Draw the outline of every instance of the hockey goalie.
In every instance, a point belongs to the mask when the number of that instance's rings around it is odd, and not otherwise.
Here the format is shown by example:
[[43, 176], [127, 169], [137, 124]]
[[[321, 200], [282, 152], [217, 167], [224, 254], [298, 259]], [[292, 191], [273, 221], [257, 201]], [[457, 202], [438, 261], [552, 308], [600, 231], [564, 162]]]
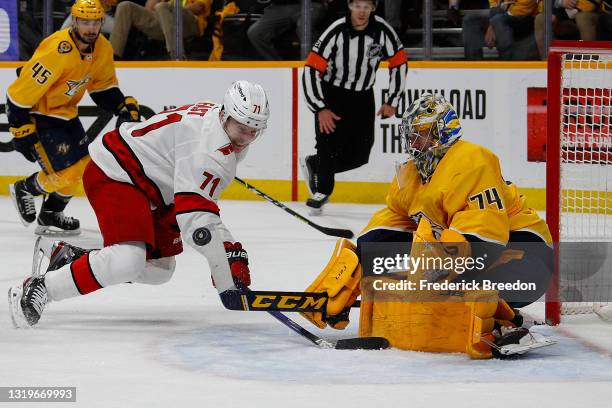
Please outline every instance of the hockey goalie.
[[[461, 140], [462, 129], [454, 107], [440, 95], [424, 94], [411, 104], [403, 115], [400, 132], [409, 160], [398, 166], [387, 196], [386, 207], [375, 213], [354, 244], [345, 239], [339, 240], [328, 264], [306, 292], [326, 292], [329, 298], [326, 313], [303, 313], [305, 317], [319, 328], [346, 328], [350, 308], [361, 294], [359, 336], [385, 336], [395, 348], [435, 352], [463, 352], [476, 359], [524, 353], [532, 349], [552, 344], [551, 340], [522, 327], [523, 321], [519, 309], [535, 301], [546, 291], [552, 270], [552, 241], [547, 225], [526, 203], [515, 185], [503, 179], [498, 158], [490, 151], [479, 145]], [[376, 256], [382, 248], [404, 248], [405, 256], [385, 257]], [[377, 270], [373, 266], [378, 258], [388, 260]]]

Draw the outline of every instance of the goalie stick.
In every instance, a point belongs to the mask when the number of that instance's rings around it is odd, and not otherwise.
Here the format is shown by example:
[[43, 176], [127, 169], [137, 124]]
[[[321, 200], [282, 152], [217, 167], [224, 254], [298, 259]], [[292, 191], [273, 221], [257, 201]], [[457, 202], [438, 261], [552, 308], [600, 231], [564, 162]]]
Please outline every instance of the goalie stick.
[[235, 176], [235, 180], [249, 190], [253, 192], [279, 208], [292, 215], [296, 218], [304, 222], [310, 226], [327, 235], [345, 238], [353, 238], [354, 234], [351, 230], [345, 229], [327, 227], [321, 226], [311, 221], [268, 195], [260, 190], [241, 179]]
[[15, 150], [11, 139], [10, 141], [4, 142], [5, 141], [0, 141], [0, 152], [11, 152]]
[[[374, 337], [352, 338], [336, 340], [326, 340], [312, 333], [278, 311], [270, 310], [266, 310], [276, 319], [295, 332], [310, 341], [318, 347], [324, 349], [353, 350], [363, 349], [366, 350], [376, 350], [389, 348], [389, 343], [387, 339], [380, 337]], [[35, 243], [32, 262], [32, 276], [40, 276], [40, 270], [44, 259], [49, 259], [51, 255], [49, 249], [49, 243], [44, 237], [38, 237]], [[280, 293], [284, 294], [289, 293], [300, 294], [300, 292], [254, 292], [242, 285], [241, 292], [234, 290], [220, 293], [220, 297], [223, 304], [227, 309], [227, 292], [231, 292], [250, 295], [254, 293]], [[320, 293], [312, 293], [321, 297], [325, 297], [325, 305], [327, 300], [325, 295]], [[230, 310], [250, 310], [250, 309], [235, 308]], [[251, 310], [264, 310], [262, 309], [251, 309]]]
[[269, 314], [289, 328], [307, 339], [320, 348], [325, 349], [352, 350], [362, 349], [367, 350], [377, 350], [386, 349], [390, 347], [389, 341], [385, 338], [381, 337], [362, 337], [333, 340], [326, 340], [310, 332], [280, 312], [276, 311], [269, 311]]
[[[380, 337], [362, 337], [333, 340], [327, 340], [320, 337], [309, 331], [279, 311], [272, 311], [268, 310], [268, 313], [284, 325], [322, 349], [353, 350], [378, 350], [390, 348], [390, 343], [386, 338]], [[241, 292], [248, 295], [254, 293], [250, 289], [239, 282], [238, 286]], [[226, 305], [222, 295], [228, 291], [219, 293], [223, 304]]]

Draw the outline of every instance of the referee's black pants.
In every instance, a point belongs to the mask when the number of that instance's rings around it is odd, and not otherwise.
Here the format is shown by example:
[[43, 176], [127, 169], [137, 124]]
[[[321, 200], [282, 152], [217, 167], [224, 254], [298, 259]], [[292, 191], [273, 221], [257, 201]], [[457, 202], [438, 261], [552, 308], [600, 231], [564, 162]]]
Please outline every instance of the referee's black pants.
[[373, 90], [361, 91], [350, 91], [323, 83], [324, 98], [329, 109], [341, 118], [336, 123], [336, 130], [330, 134], [322, 133], [319, 129], [318, 115], [315, 115], [316, 147], [317, 152], [314, 164], [317, 180], [316, 191], [330, 196], [334, 188], [334, 174], [339, 173], [357, 168], [367, 163], [374, 140], [375, 105]]

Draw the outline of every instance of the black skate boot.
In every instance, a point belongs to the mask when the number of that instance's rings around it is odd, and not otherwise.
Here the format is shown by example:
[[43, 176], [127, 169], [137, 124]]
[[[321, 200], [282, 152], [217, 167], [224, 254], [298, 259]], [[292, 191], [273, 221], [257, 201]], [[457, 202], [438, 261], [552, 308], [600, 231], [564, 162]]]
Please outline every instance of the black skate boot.
[[13, 324], [17, 328], [31, 327], [37, 324], [48, 301], [48, 297], [43, 275], [38, 277], [29, 277], [20, 285], [10, 288], [8, 292], [9, 307]]
[[329, 195], [324, 194], [316, 192], [312, 197], [307, 200], [306, 204], [309, 208], [309, 213], [312, 215], [319, 215], [322, 213], [322, 209], [323, 205], [327, 203], [329, 199]]
[[306, 182], [310, 195], [313, 196], [317, 190], [317, 175], [315, 169], [314, 162], [317, 156], [311, 155], [301, 158], [300, 159], [300, 165], [302, 170], [303, 176]]
[[40, 235], [60, 235], [67, 236], [80, 234], [80, 224], [79, 220], [72, 217], [65, 216], [63, 211], [57, 212], [42, 209], [38, 217], [38, 225], [35, 231], [35, 234]]
[[9, 186], [10, 194], [14, 205], [18, 212], [21, 221], [26, 227], [36, 219], [36, 210], [34, 196], [26, 190], [24, 181], [21, 180]]
[[74, 246], [63, 241], [56, 241], [53, 245], [51, 249], [51, 254], [48, 267], [47, 272], [56, 270], [88, 253], [91, 251], [78, 247]]

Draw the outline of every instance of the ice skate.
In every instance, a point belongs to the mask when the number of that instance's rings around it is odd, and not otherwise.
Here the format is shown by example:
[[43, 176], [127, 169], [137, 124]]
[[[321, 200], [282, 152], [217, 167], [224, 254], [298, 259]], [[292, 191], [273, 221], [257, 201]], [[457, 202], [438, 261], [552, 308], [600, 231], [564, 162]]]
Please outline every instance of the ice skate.
[[36, 219], [36, 210], [34, 196], [25, 189], [25, 184], [22, 179], [14, 184], [9, 185], [11, 199], [19, 215], [21, 221], [26, 227]]
[[327, 203], [329, 199], [329, 195], [322, 194], [317, 192], [312, 197], [307, 200], [306, 204], [309, 209], [309, 215], [318, 215], [322, 214], [323, 206]]
[[13, 325], [17, 328], [25, 328], [33, 326], [37, 324], [48, 301], [47, 292], [44, 281], [44, 276], [28, 277], [22, 284], [9, 288], [8, 295], [9, 307]]
[[304, 178], [311, 197], [315, 195], [316, 189], [316, 174], [314, 171], [314, 162], [315, 156], [311, 155], [312, 156], [300, 157], [299, 161], [302, 172]]
[[72, 236], [80, 234], [80, 223], [78, 219], [71, 217], [65, 216], [63, 212], [57, 212], [49, 211], [42, 209], [38, 217], [38, 226], [36, 227], [35, 234], [39, 235], [56, 236]]
[[72, 262], [77, 259], [83, 255], [87, 254], [89, 250], [74, 246], [63, 241], [56, 241], [53, 245], [50, 252], [51, 254], [48, 267], [47, 272], [59, 269], [65, 265]]
[[532, 350], [556, 344], [556, 341], [541, 334], [533, 332], [526, 328], [522, 327], [512, 327], [504, 326], [493, 331], [493, 339], [483, 337], [482, 341], [491, 346], [493, 355], [498, 358], [505, 358], [525, 354]]

